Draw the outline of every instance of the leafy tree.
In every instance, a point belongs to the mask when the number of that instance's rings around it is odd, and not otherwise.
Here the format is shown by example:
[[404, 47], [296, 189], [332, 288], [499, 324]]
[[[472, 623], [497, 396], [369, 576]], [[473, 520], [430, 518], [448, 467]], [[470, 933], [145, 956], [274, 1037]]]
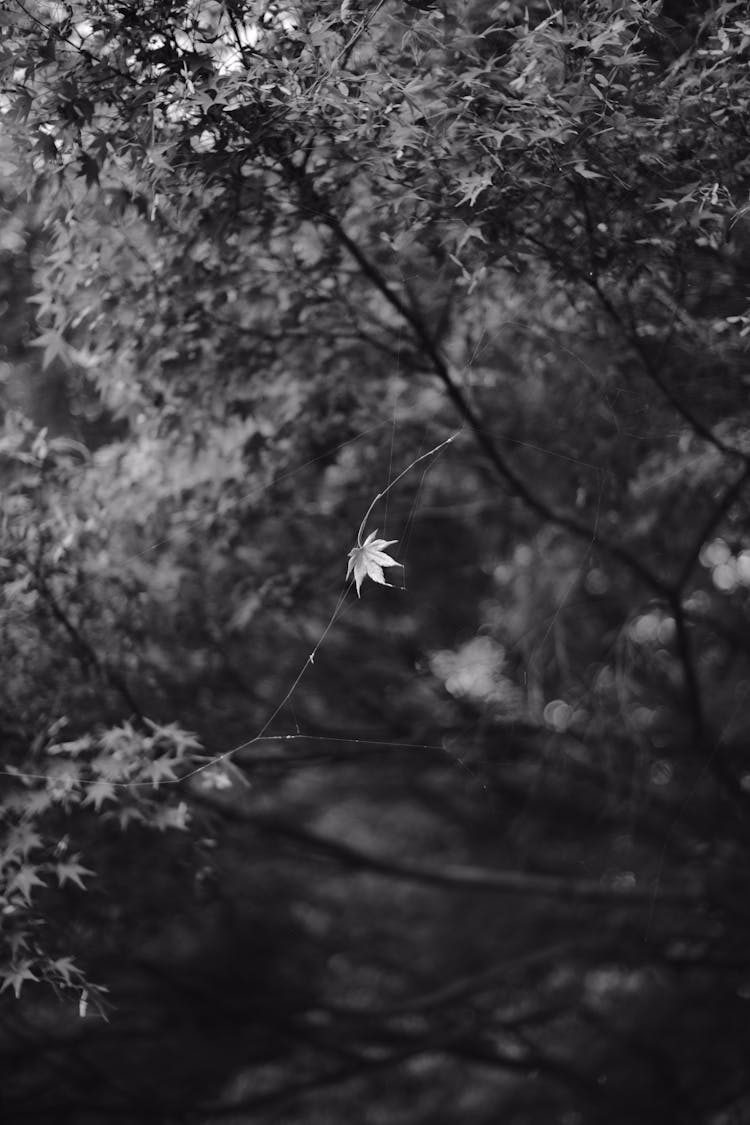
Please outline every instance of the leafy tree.
[[[747, 1114], [747, 863], [748, 503], [747, 373], [750, 26], [743, 3], [593, 0], [559, 3], [271, 3], [252, 0], [46, 1], [0, 3], [2, 254], [5, 278], [2, 580], [4, 786], [0, 803], [0, 975], [6, 1002], [0, 1049], [17, 1064], [3, 1095], [7, 1119], [92, 1120], [328, 1120], [356, 1112], [367, 1121], [728, 1122]], [[362, 582], [386, 564], [367, 545], [392, 546], [404, 593]]]

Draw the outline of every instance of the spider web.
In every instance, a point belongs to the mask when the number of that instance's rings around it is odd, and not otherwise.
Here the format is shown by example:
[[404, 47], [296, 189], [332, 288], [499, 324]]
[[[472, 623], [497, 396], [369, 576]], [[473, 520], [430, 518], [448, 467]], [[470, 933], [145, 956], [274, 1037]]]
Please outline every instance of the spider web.
[[[293, 732], [272, 731], [276, 721], [294, 701], [297, 690], [335, 626], [350, 609], [348, 598], [352, 585], [344, 583], [335, 597], [333, 609], [309, 652], [278, 702], [252, 735], [226, 749], [210, 755], [200, 764], [175, 779], [163, 778], [159, 785], [179, 786], [232, 761], [235, 756], [262, 742], [347, 742], [350, 746], [434, 752], [448, 755], [455, 764], [475, 778], [480, 778], [479, 766], [469, 764], [446, 748], [445, 742], [408, 742], [385, 739], [320, 735], [301, 731], [296, 717]], [[293, 468], [277, 475], [271, 481], [248, 490], [237, 500], [238, 506], [304, 471], [381, 430], [390, 429], [387, 473], [383, 490], [375, 496], [365, 516], [365, 521], [380, 496], [384, 498], [383, 524], [387, 531], [393, 484], [410, 475], [415, 467], [426, 461], [411, 488], [412, 493], [399, 538], [399, 548], [404, 561], [404, 582], [406, 586], [410, 542], [421, 510], [424, 486], [433, 465], [444, 449], [461, 431], [426, 452], [418, 448], [414, 458], [393, 478], [399, 403], [397, 392], [393, 400], [391, 415]], [[597, 481], [598, 497], [590, 541], [546, 620], [533, 627], [543, 629], [526, 655], [524, 676], [527, 680], [540, 652], [544, 649], [580, 578], [588, 566], [599, 528], [602, 493], [608, 468], [567, 454], [543, 444], [528, 441], [494, 429], [484, 432], [500, 443], [534, 451], [551, 459], [574, 464], [592, 473]], [[124, 564], [170, 543], [174, 534], [152, 541], [147, 547], [122, 560]], [[0, 773], [18, 778], [43, 780], [46, 775], [14, 770]], [[151, 788], [150, 782], [114, 782], [115, 789]], [[596, 378], [585, 360], [568, 349], [565, 350]], [[475, 345], [467, 373], [485, 342], [481, 340]], [[509, 657], [522, 644], [520, 639], [507, 649]], [[481, 777], [479, 786], [489, 795], [488, 782]], [[520, 323], [507, 320], [506, 325], [523, 328]], [[204, 517], [201, 512], [194, 519], [198, 522]], [[465, 514], [466, 505], [459, 509]]]

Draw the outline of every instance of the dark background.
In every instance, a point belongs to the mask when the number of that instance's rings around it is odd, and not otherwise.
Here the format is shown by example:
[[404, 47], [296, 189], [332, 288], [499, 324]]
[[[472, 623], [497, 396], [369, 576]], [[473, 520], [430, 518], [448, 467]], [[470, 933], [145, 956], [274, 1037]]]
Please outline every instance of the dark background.
[[[332, 7], [161, 3], [0, 6], [4, 81], [0, 250], [2, 432], [0, 906], [0, 1112], [8, 1123], [291, 1122], [727, 1125], [750, 1121], [747, 702], [750, 691], [747, 356], [748, 26], [743, 5], [599, 3]], [[347, 556], [370, 504], [406, 469], [368, 519], [401, 565], [356, 594], [345, 578]]]

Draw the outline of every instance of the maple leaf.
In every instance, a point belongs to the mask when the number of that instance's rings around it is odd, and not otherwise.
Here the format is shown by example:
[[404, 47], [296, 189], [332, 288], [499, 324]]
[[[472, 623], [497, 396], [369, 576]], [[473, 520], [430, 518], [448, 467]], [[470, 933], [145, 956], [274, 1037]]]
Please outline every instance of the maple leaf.
[[61, 957], [50, 962], [50, 968], [63, 980], [65, 984], [71, 985], [73, 975], [80, 977], [82, 974], [74, 962], [72, 957]]
[[102, 805], [105, 800], [116, 800], [114, 785], [104, 778], [101, 777], [88, 786], [87, 795], [83, 803], [84, 805], [93, 804], [98, 813]]
[[158, 788], [162, 780], [170, 782], [177, 780], [177, 776], [174, 771], [173, 767], [174, 763], [165, 755], [154, 760], [145, 765], [142, 774], [152, 782], [154, 788]]
[[491, 170], [481, 172], [470, 172], [460, 177], [455, 191], [461, 190], [463, 194], [459, 200], [459, 205], [466, 203], [474, 207], [480, 195], [493, 184], [493, 174]]
[[69, 356], [68, 346], [61, 333], [54, 329], [49, 329], [31, 341], [31, 345], [45, 349], [42, 362], [42, 366], [45, 370], [51, 364], [53, 360], [59, 357], [64, 360]]
[[19, 999], [24, 980], [36, 981], [40, 980], [34, 973], [31, 968], [32, 960], [25, 960], [16, 966], [12, 966], [0, 974], [2, 981], [0, 988], [0, 994], [9, 988], [13, 988], [15, 995]]
[[45, 886], [43, 880], [38, 876], [36, 868], [29, 864], [23, 864], [8, 883], [7, 890], [7, 894], [10, 895], [16, 891], [20, 892], [27, 904], [31, 902], [31, 892], [33, 887], [38, 886]]
[[66, 882], [72, 882], [82, 889], [86, 889], [81, 877], [84, 875], [93, 875], [94, 872], [78, 863], [76, 857], [72, 857], [70, 861], [57, 863], [56, 870], [59, 886], [64, 886]]
[[377, 539], [377, 529], [366, 538], [363, 544], [351, 549], [348, 556], [347, 579], [353, 573], [358, 597], [362, 595], [360, 591], [363, 580], [367, 577], [379, 584], [388, 585], [384, 577], [383, 568], [402, 565], [385, 553], [384, 549], [398, 541], [386, 541], [382, 539]]
[[27, 824], [20, 824], [11, 827], [6, 835], [3, 848], [0, 852], [0, 866], [4, 865], [7, 861], [15, 858], [15, 853], [26, 857], [30, 851], [39, 848], [43, 842], [40, 835]]

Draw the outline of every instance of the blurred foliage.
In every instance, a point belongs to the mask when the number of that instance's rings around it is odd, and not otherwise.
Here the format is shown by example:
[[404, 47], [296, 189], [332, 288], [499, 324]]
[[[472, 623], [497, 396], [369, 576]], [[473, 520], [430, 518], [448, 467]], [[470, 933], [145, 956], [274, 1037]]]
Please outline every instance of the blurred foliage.
[[[653, 1123], [750, 1121], [747, 865], [750, 538], [747, 338], [750, 331], [750, 19], [735, 0], [613, 0], [320, 3], [255, 0], [0, 2], [1, 541], [0, 1052], [6, 1072], [0, 1103], [7, 1121], [269, 1121]], [[392, 543], [403, 591], [346, 582], [347, 556], [370, 535]]]

